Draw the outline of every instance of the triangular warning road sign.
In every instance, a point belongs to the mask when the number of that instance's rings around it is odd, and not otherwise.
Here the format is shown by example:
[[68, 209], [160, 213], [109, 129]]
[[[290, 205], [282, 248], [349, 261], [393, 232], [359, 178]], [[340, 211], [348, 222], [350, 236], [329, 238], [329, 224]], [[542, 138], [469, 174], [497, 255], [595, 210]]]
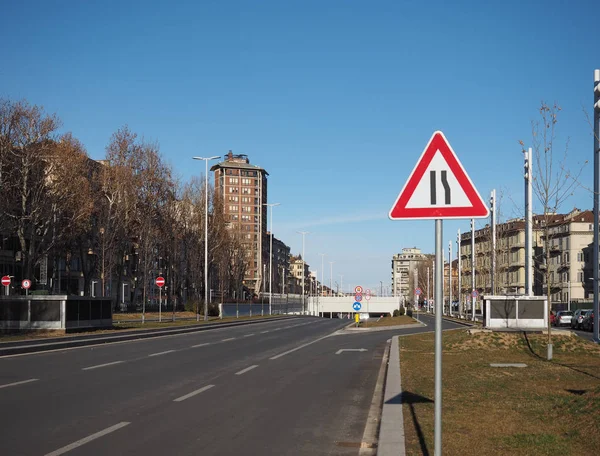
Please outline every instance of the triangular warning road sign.
[[390, 219], [447, 219], [470, 218], [483, 218], [489, 216], [489, 211], [442, 132], [435, 131], [389, 213]]

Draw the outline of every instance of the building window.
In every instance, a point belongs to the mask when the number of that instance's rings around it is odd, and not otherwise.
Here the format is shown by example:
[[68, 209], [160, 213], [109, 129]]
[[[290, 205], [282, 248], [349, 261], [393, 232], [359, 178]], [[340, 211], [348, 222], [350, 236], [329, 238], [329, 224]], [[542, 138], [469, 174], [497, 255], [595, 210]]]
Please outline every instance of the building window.
[[577, 261], [579, 262], [583, 261], [583, 252], [578, 252], [577, 255]]
[[232, 202], [238, 202], [239, 198], [238, 196], [229, 196], [229, 201]]
[[239, 192], [239, 188], [237, 187], [230, 187], [229, 190], [230, 193], [237, 193]]
[[251, 193], [251, 188], [242, 188], [242, 194], [246, 194], [250, 195]]
[[238, 210], [238, 206], [236, 205], [230, 205], [229, 207], [229, 211], [232, 212], [237, 212]]
[[584, 275], [583, 271], [579, 271], [578, 274], [578, 281], [580, 282], [584, 282]]
[[229, 184], [238, 184], [239, 180], [240, 179], [236, 178], [230, 177], [229, 180]]
[[248, 213], [252, 212], [252, 206], [242, 206], [242, 212], [248, 212]]

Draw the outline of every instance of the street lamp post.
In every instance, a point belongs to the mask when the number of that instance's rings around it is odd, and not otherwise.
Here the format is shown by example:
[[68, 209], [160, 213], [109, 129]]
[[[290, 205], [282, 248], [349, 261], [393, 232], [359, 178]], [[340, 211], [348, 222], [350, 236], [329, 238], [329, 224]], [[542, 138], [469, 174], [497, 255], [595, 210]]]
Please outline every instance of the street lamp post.
[[332, 266], [334, 262], [332, 261], [330, 261], [330, 295], [333, 296], [333, 291], [332, 284], [333, 286], [332, 279], [332, 275], [333, 277], [332, 270]]
[[[204, 306], [204, 320], [207, 321], [208, 319], [208, 161], [220, 158], [219, 156], [214, 156], [210, 157], [192, 157], [196, 160], [201, 160], [205, 161], [205, 236], [204, 240], [205, 248], [204, 275], [205, 275], [204, 288], [205, 293]], [[199, 321], [199, 310], [197, 307], [197, 321]]]
[[302, 235], [302, 314], [306, 313], [305, 312], [305, 263], [306, 265], [305, 258], [305, 235], [310, 233], [307, 231], [298, 231], [298, 233]]
[[273, 279], [272, 270], [272, 262], [273, 254], [272, 256], [273, 238], [273, 207], [281, 204], [279, 203], [263, 203], [264, 206], [268, 206], [270, 209], [270, 249], [269, 272], [269, 315], [272, 315], [272, 277]]

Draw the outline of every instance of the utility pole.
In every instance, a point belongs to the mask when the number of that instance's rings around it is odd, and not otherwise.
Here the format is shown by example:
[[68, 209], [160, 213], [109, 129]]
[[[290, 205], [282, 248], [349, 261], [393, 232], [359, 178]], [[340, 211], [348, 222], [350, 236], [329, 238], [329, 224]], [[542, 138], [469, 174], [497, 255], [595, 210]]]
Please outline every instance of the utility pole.
[[448, 260], [449, 267], [448, 280], [449, 291], [448, 292], [449, 305], [448, 308], [449, 315], [452, 316], [452, 243], [453, 242], [449, 241]]
[[593, 244], [594, 280], [594, 294], [593, 309], [595, 320], [593, 331], [593, 338], [596, 343], [600, 343], [600, 335], [599, 331], [600, 327], [600, 317], [599, 313], [600, 309], [599, 302], [599, 246], [599, 230], [600, 220], [599, 216], [600, 196], [600, 100], [600, 68], [594, 71], [594, 166], [594, 239]]
[[269, 270], [269, 315], [272, 315], [272, 282], [273, 276], [272, 271], [273, 249], [273, 207], [281, 204], [279, 203], [263, 203], [264, 206], [268, 206], [270, 209], [270, 247]]
[[492, 250], [490, 286], [492, 295], [496, 295], [496, 291], [495, 287], [496, 283], [495, 277], [496, 279], [496, 191], [494, 188], [491, 192], [490, 202], [491, 210], [490, 212], [491, 222]]
[[305, 309], [305, 272], [306, 266], [305, 268], [306, 263], [305, 258], [305, 235], [310, 233], [307, 231], [298, 231], [298, 233], [302, 235], [302, 312], [304, 315]]
[[458, 305], [459, 319], [461, 314], [462, 316], [461, 309], [462, 304], [461, 281], [461, 261], [460, 240], [461, 238], [460, 229], [458, 229], [457, 234], [457, 255], [458, 277], [458, 295], [457, 299], [458, 301]]
[[431, 268], [427, 267], [427, 309], [429, 312], [431, 304], [430, 287], [430, 269]]
[[[418, 287], [418, 270], [416, 267], [413, 272], [413, 273], [414, 286], [415, 292]], [[417, 311], [418, 311], [418, 307], [419, 295], [416, 294], [418, 293], [414, 293], [414, 306]]]
[[333, 292], [332, 283], [333, 285], [332, 278], [333, 275], [332, 270], [332, 266], [334, 262], [332, 261], [328, 262], [330, 263], [330, 296], [333, 296]]
[[532, 243], [532, 167], [531, 161], [532, 157], [532, 150], [530, 147], [529, 150], [524, 152], [524, 173], [525, 195], [525, 294], [528, 296], [533, 296], [533, 269], [532, 260], [533, 258]]
[[472, 310], [472, 320], [475, 321], [475, 306], [476, 302], [475, 291], [475, 282], [476, 284], [475, 275], [476, 271], [475, 270], [475, 224], [474, 219], [471, 219], [471, 276], [472, 288], [471, 292]]

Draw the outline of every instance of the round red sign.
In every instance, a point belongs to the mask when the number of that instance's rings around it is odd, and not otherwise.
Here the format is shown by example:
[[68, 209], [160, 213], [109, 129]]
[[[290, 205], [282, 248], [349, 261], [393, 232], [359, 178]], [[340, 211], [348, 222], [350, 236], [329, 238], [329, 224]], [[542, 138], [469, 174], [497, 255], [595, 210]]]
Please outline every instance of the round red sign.
[[3, 276], [1, 280], [1, 284], [4, 286], [9, 286], [11, 282], [11, 278], [8, 276]]
[[155, 282], [158, 287], [163, 287], [165, 283], [165, 279], [164, 278], [159, 276], [159, 277], [156, 278]]
[[29, 289], [31, 286], [31, 281], [27, 279], [24, 279], [22, 282], [22, 288], [25, 289]]

